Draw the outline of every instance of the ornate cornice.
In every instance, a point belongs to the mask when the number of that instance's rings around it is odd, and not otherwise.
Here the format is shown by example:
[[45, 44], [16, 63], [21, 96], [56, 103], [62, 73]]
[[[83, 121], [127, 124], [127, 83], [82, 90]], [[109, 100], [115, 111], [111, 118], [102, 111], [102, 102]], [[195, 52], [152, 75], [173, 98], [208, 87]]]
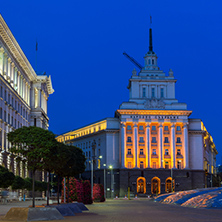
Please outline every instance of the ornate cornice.
[[116, 111], [121, 115], [162, 115], [167, 116], [165, 115], [172, 116], [170, 115], [177, 116], [190, 116], [192, 112], [193, 111], [183, 110], [142, 110], [134, 109], [136, 110], [130, 109], [131, 110], [125, 109], [120, 109]]
[[14, 57], [24, 71], [30, 79], [31, 81], [35, 80], [37, 75], [23, 52], [7, 25], [1, 15], [0, 16], [0, 35], [2, 39], [7, 46], [10, 51], [10, 52]]

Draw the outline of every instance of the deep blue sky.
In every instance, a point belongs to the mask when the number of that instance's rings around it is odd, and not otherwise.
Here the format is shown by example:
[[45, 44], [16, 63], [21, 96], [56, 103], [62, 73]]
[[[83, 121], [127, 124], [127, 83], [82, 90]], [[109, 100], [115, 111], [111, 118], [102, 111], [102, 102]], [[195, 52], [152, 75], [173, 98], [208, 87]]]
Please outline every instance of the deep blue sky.
[[106, 117], [113, 117], [115, 111], [123, 101], [128, 101], [128, 91], [126, 87], [134, 66], [121, 54], [124, 50], [143, 65], [143, 57], [148, 50], [148, 38], [149, 18], [152, 14], [153, 22], [153, 38], [154, 50], [157, 54], [159, 67], [167, 73], [171, 67], [178, 82], [176, 84], [176, 98], [181, 102], [187, 102], [189, 110], [193, 111], [192, 118], [201, 118], [213, 138], [219, 152], [217, 159], [220, 164], [222, 152], [221, 128], [222, 102], [221, 95], [222, 65], [222, 1], [218, 0], [213, 1], [205, 0], [187, 1], [169, 0], [141, 0], [135, 1], [129, 0], [95, 1], [87, 0], [83, 1], [71, 0], [46, 0], [31, 1], [23, 0], [11, 0], [1, 2], [0, 12], [32, 65], [35, 67], [35, 48], [36, 38], [38, 42], [38, 72], [45, 71], [52, 76], [52, 81], [55, 92], [49, 97], [48, 112], [50, 120], [50, 130], [58, 134], [77, 128]]

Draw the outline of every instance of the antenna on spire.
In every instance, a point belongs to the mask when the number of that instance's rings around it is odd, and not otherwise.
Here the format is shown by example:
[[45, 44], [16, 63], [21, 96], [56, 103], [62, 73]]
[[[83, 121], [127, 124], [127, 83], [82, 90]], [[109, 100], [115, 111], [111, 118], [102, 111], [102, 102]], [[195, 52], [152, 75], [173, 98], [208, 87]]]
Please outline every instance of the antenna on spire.
[[152, 22], [152, 16], [150, 16], [150, 23], [149, 36], [149, 51], [153, 52], [151, 51], [153, 51], [152, 38], [152, 30], [151, 26]]
[[37, 57], [38, 45], [37, 38], [36, 40], [36, 56], [35, 67], [35, 71], [37, 74]]

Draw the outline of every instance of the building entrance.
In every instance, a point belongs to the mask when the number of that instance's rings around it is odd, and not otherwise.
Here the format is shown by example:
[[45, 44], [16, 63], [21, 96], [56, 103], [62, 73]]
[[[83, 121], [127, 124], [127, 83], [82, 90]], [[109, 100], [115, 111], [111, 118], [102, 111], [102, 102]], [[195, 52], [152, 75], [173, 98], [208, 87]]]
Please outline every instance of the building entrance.
[[137, 193], [141, 193], [142, 194], [146, 193], [146, 181], [144, 177], [139, 177], [137, 180]]
[[160, 194], [161, 192], [160, 183], [160, 179], [158, 177], [154, 177], [151, 181], [151, 193], [154, 194]]

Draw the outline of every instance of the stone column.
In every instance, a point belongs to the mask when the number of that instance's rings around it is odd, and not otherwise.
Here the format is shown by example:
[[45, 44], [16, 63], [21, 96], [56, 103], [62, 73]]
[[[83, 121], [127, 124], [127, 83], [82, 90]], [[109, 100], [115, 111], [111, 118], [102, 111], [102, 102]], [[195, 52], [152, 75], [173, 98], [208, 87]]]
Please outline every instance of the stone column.
[[171, 127], [171, 167], [176, 168], [175, 166], [176, 156], [176, 151], [175, 136], [175, 124], [172, 124]]
[[189, 157], [188, 142], [188, 128], [187, 130], [188, 123], [185, 123], [183, 127], [184, 143], [184, 155], [185, 159], [184, 166], [185, 168], [189, 168]]
[[8, 58], [7, 64], [8, 62], [7, 67], [8, 65], [7, 77], [8, 75], [7, 80], [10, 84], [11, 80], [11, 58]]
[[3, 75], [4, 67], [3, 69], [4, 65], [4, 49], [2, 48], [0, 48], [0, 70], [2, 75]]
[[19, 95], [20, 93], [20, 81], [21, 75], [20, 77], [20, 72], [18, 70], [17, 75], [18, 73], [17, 78], [17, 91]]
[[146, 141], [145, 142], [146, 158], [146, 167], [149, 168], [150, 168], [151, 160], [151, 141], [150, 137], [151, 139], [150, 134], [150, 125], [148, 124], [146, 125], [146, 129], [145, 133], [146, 131], [145, 139]]
[[12, 68], [11, 73], [11, 85], [14, 89], [15, 79], [14, 75], [15, 69], [15, 65], [13, 62], [11, 65], [11, 70]]
[[41, 107], [41, 88], [38, 88], [38, 106]]
[[126, 128], [125, 123], [122, 122], [121, 125], [121, 167], [124, 168], [126, 167], [125, 164], [126, 150], [125, 152], [126, 146]]
[[159, 154], [160, 164], [160, 168], [163, 168], [163, 127], [161, 123], [159, 126], [159, 139], [158, 143], [159, 147]]
[[136, 123], [134, 123], [134, 134], [133, 143], [135, 158], [135, 168], [138, 168], [138, 124]]

